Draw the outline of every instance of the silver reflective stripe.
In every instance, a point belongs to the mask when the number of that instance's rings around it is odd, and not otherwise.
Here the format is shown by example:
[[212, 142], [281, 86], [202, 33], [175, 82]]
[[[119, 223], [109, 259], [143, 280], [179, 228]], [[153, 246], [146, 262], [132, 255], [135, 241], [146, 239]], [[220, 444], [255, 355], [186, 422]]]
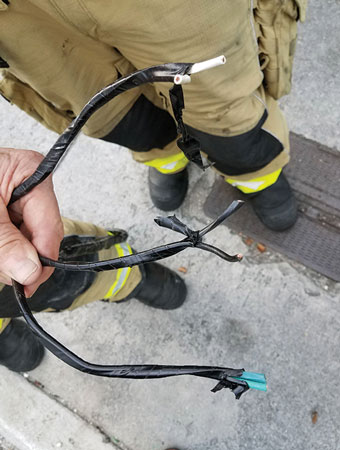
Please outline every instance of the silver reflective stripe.
[[[116, 279], [115, 281], [107, 293], [104, 298], [109, 298], [117, 294], [122, 288], [125, 284], [131, 271], [131, 267], [126, 267], [118, 269]], [[120, 244], [116, 244], [115, 247], [117, 251], [119, 257], [128, 255], [132, 254], [132, 250], [128, 243], [122, 243]]]
[[169, 163], [165, 165], [161, 166], [162, 169], [171, 170], [175, 168], [178, 162], [179, 161], [175, 161], [170, 163]]
[[266, 181], [234, 181], [232, 184], [232, 186], [236, 187], [237, 186], [242, 186], [251, 189], [256, 190]]
[[[131, 269], [130, 267], [126, 267], [121, 269], [121, 271], [117, 276], [116, 284], [113, 290], [112, 296], [113, 295], [114, 295], [122, 288], [126, 281]], [[129, 245], [125, 243], [116, 244], [122, 248], [123, 252], [122, 256], [130, 255], [132, 252], [130, 247]]]

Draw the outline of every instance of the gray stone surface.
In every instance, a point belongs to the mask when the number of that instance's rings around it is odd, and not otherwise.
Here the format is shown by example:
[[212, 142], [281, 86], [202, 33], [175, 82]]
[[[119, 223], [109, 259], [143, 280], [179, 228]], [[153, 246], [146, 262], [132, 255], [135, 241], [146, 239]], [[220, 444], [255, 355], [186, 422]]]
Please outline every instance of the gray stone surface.
[[340, 118], [340, 23], [340, 5], [339, 0], [309, 0], [309, 5], [306, 22], [299, 26], [299, 36], [294, 64], [293, 79], [293, 86], [291, 94], [283, 99], [281, 103], [286, 114], [289, 126], [295, 132], [340, 151], [340, 132], [339, 128]]
[[4, 439], [6, 438], [0, 436], [0, 450], [18, 450], [18, 449], [14, 447], [11, 443], [7, 442], [9, 441]]
[[[183, 450], [262, 449], [284, 448], [305, 449], [335, 449], [340, 444], [337, 424], [339, 416], [337, 399], [340, 395], [338, 347], [339, 315], [339, 286], [272, 252], [259, 253], [255, 246], [247, 247], [238, 236], [224, 227], [215, 231], [208, 240], [221, 246], [231, 253], [240, 252], [245, 254], [244, 262], [236, 264], [225, 263], [212, 256], [191, 249], [165, 262], [175, 270], [184, 265], [188, 270], [185, 277], [189, 290], [188, 302], [179, 310], [171, 312], [152, 310], [135, 301], [117, 305], [96, 303], [70, 313], [38, 315], [39, 319], [46, 328], [84, 358], [102, 363], [217, 364], [263, 372], [268, 376], [269, 393], [249, 392], [238, 402], [228, 390], [212, 394], [213, 381], [186, 377], [155, 381], [126, 381], [92, 377], [72, 370], [50, 355], [32, 375], [46, 390], [64, 401], [71, 410], [76, 409], [87, 421], [99, 425], [107, 435], [124, 448], [136, 450], [161, 450], [168, 445], [177, 445]], [[63, 214], [109, 227], [115, 226], [128, 228], [132, 245], [139, 249], [174, 240], [174, 233], [158, 228], [152, 220], [158, 213], [148, 198], [144, 167], [133, 163], [127, 151], [115, 149], [105, 143], [81, 137], [55, 174], [55, 185]], [[56, 137], [5, 104], [7, 130], [4, 145], [22, 146], [46, 150]], [[202, 175], [197, 168], [190, 168], [191, 185], [188, 198], [176, 214], [197, 228], [208, 222], [201, 207], [216, 175], [211, 170]], [[32, 404], [28, 420], [44, 425], [38, 409]], [[8, 373], [2, 369], [2, 381], [14, 386]], [[64, 418], [62, 414], [51, 427], [63, 427]], [[318, 411], [318, 421], [314, 426], [310, 416], [313, 410]]]
[[[182, 265], [188, 269], [184, 276], [189, 290], [188, 300], [180, 310], [169, 312], [153, 310], [135, 301], [114, 305], [98, 302], [75, 311], [58, 314], [39, 314], [38, 319], [50, 332], [85, 359], [100, 363], [210, 364], [244, 368], [265, 373], [268, 379], [268, 393], [250, 391], [238, 402], [229, 391], [210, 393], [214, 383], [209, 380], [185, 377], [154, 381], [127, 381], [93, 377], [71, 369], [49, 354], [39, 368], [26, 379], [1, 369], [0, 435], [20, 448], [43, 448], [32, 431], [24, 433], [18, 423], [19, 419], [44, 435], [63, 433], [70, 438], [67, 426], [71, 416], [80, 425], [80, 434], [90, 432], [96, 425], [109, 442], [102, 448], [116, 447], [127, 450], [160, 450], [176, 445], [182, 450], [234, 450], [257, 449], [332, 450], [340, 448], [338, 399], [340, 395], [339, 368], [340, 286], [271, 251], [259, 254], [255, 244], [247, 247], [239, 236], [222, 227], [215, 230], [208, 240], [231, 253], [241, 252], [246, 256], [241, 263], [231, 264], [195, 250], [189, 250], [166, 261], [166, 265], [176, 270]], [[133, 162], [127, 151], [81, 136], [54, 176], [57, 195], [64, 215], [110, 227], [115, 226], [129, 229], [131, 244], [139, 250], [176, 239], [175, 233], [157, 228], [152, 219], [160, 213], [152, 205], [147, 194], [146, 168]], [[339, 2], [329, 1], [319, 3], [311, 1], [308, 21], [303, 27], [297, 63], [296, 90], [292, 99], [288, 99], [284, 106], [290, 117], [292, 130], [331, 146], [337, 146], [339, 88], [336, 84], [330, 96], [326, 81], [338, 76], [335, 47], [337, 28], [335, 19], [340, 7]], [[1, 145], [36, 149], [45, 153], [57, 137], [2, 100], [0, 112], [2, 132]], [[216, 176], [212, 171], [202, 172], [191, 166], [190, 171], [191, 184], [188, 198], [176, 214], [192, 226], [199, 227], [210, 220], [203, 214], [203, 204]], [[315, 66], [324, 58], [325, 49], [332, 47], [314, 40], [313, 59], [309, 52], [311, 42], [303, 34], [317, 35], [327, 25], [335, 57], [327, 50], [329, 61], [314, 77]], [[45, 422], [49, 409], [58, 411], [53, 421]], [[51, 449], [61, 440], [46, 441], [45, 450]], [[315, 94], [314, 99], [300, 94], [305, 89]], [[1, 405], [5, 398], [6, 405], [7, 417]], [[11, 419], [10, 411], [19, 411]], [[38, 382], [39, 389], [31, 385]]]
[[[14, 444], [10, 444], [4, 440], [3, 445], [5, 450], [48, 450], [52, 449], [75, 450], [119, 450], [112, 441], [93, 425], [65, 406], [56, 396], [48, 394], [47, 390], [43, 390], [40, 383], [27, 381], [21, 375], [12, 373], [0, 367], [0, 391], [1, 399], [0, 432]], [[8, 396], [8, 385], [12, 386], [11, 393]], [[2, 444], [0, 439], [0, 450]]]

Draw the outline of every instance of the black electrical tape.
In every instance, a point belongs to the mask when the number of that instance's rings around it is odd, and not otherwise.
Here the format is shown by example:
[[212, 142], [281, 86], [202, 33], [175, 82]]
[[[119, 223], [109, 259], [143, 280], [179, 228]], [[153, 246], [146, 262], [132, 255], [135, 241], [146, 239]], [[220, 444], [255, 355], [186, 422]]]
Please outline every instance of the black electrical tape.
[[23, 286], [14, 280], [12, 280], [15, 296], [20, 309], [27, 323], [31, 329], [47, 349], [64, 362], [77, 370], [93, 375], [104, 377], [117, 378], [140, 379], [149, 379], [160, 378], [184, 375], [190, 375], [219, 380], [218, 384], [211, 391], [216, 392], [224, 388], [230, 388], [238, 399], [245, 391], [249, 389], [247, 383], [230, 377], [241, 377], [245, 369], [237, 369], [208, 366], [182, 366], [160, 365], [100, 365], [90, 363], [82, 359], [60, 343], [43, 329], [34, 318], [28, 306]]
[[199, 248], [217, 255], [228, 262], [238, 262], [242, 259], [242, 255], [238, 254], [232, 256], [213, 246], [202, 242], [203, 236], [214, 229], [228, 217], [242, 206], [243, 201], [233, 201], [226, 211], [210, 224], [197, 232], [192, 230], [175, 216], [155, 218], [155, 222], [159, 225], [171, 229], [187, 236], [185, 239], [148, 250], [129, 255], [116, 258], [109, 260], [94, 262], [68, 262], [56, 261], [39, 255], [42, 265], [70, 271], [93, 271], [97, 272], [133, 266], [152, 262], [167, 258], [180, 252], [187, 248]]
[[187, 130], [184, 124], [182, 117], [182, 112], [184, 108], [184, 101], [183, 90], [181, 85], [174, 85], [169, 92], [171, 103], [175, 119], [177, 123], [177, 128], [182, 137], [177, 140], [177, 145], [182, 151], [188, 159], [194, 163], [203, 170], [210, 166], [204, 166], [201, 155], [200, 149], [200, 142], [188, 134]]
[[[74, 354], [42, 329], [34, 318], [26, 301], [23, 286], [12, 280], [16, 300], [28, 325], [39, 338], [45, 347], [66, 363], [77, 369], [94, 375], [125, 378], [157, 378], [180, 375], [195, 375], [219, 380], [218, 385], [214, 388], [214, 392], [226, 387], [232, 389], [237, 399], [249, 388], [245, 381], [229, 378], [242, 376], [243, 369], [238, 370], [218, 367], [184, 366], [142, 366], [138, 365], [126, 366], [102, 366], [86, 362]], [[146, 83], [163, 81], [168, 82], [173, 82], [176, 75], [185, 75], [191, 70], [192, 63], [176, 63], [157, 66], [142, 70], [121, 79], [103, 89], [91, 99], [56, 142], [33, 174], [13, 191], [9, 204], [21, 198], [48, 177], [53, 171], [81, 129], [94, 112], [116, 96], [123, 92]], [[235, 200], [215, 221], [199, 231], [193, 231], [174, 216], [166, 218], [157, 218], [156, 222], [161, 226], [170, 228], [187, 236], [184, 240], [161, 246], [131, 255], [104, 261], [84, 263], [66, 263], [39, 256], [42, 264], [67, 270], [83, 270], [98, 271], [115, 269], [142, 264], [162, 259], [175, 254], [189, 247], [196, 247], [213, 253], [230, 262], [240, 261], [243, 256], [239, 255], [230, 256], [221, 250], [202, 242], [203, 236], [212, 230], [239, 208], [243, 202]], [[120, 239], [124, 236], [118, 232], [113, 239], [107, 238], [71, 248], [70, 253], [74, 250], [78, 255], [89, 249], [98, 249], [113, 244], [114, 239]], [[183, 127], [182, 129], [184, 140], [188, 141], [188, 137]], [[180, 117], [184, 104], [183, 100], [180, 106]], [[193, 154], [192, 158], [197, 164], [197, 155]]]
[[[177, 74], [184, 75], [190, 71], [193, 63], [170, 63], [141, 70], [118, 80], [100, 91], [86, 104], [81, 112], [61, 135], [33, 174], [13, 191], [9, 204], [13, 203], [29, 192], [51, 174], [75, 138], [92, 114], [118, 95], [128, 90], [146, 83], [153, 82], [173, 81]], [[128, 256], [106, 261], [77, 264], [64, 263], [40, 256], [42, 264], [67, 270], [93, 270], [100, 271], [142, 264], [163, 259], [173, 255], [189, 247], [197, 247], [215, 254], [230, 262], [235, 262], [241, 259], [239, 255], [231, 256], [213, 247], [200, 242], [196, 243], [191, 234], [188, 240], [177, 242]], [[173, 103], [176, 96], [178, 100], [178, 105], [175, 109], [177, 118], [181, 121], [182, 111], [184, 107], [184, 102], [182, 89], [175, 89], [176, 85], [172, 90]], [[182, 124], [183, 139], [188, 139], [183, 122]], [[234, 209], [230, 214], [239, 208]]]
[[51, 174], [79, 132], [91, 116], [95, 112], [115, 97], [124, 92], [147, 83], [158, 82], [173, 82], [176, 75], [184, 75], [189, 72], [193, 64], [191, 63], [170, 63], [141, 70], [120, 79], [111, 84], [100, 91], [87, 103], [79, 114], [72, 122], [66, 130], [62, 133], [34, 173], [13, 191], [9, 204], [13, 203], [31, 190]]

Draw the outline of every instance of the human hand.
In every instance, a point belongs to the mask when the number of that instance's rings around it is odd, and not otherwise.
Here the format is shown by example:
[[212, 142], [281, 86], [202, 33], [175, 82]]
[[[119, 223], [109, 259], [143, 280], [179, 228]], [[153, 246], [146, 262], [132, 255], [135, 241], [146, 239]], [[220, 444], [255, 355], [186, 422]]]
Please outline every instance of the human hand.
[[53, 189], [51, 176], [44, 181], [30, 192], [7, 208], [13, 190], [32, 174], [43, 159], [42, 155], [34, 151], [0, 148], [0, 282], [11, 284], [11, 278], [24, 285], [26, 296], [31, 296], [40, 285], [49, 278], [53, 272], [52, 268], [42, 267], [37, 254], [57, 260], [59, 251], [60, 242], [63, 237], [63, 227], [56, 198]]

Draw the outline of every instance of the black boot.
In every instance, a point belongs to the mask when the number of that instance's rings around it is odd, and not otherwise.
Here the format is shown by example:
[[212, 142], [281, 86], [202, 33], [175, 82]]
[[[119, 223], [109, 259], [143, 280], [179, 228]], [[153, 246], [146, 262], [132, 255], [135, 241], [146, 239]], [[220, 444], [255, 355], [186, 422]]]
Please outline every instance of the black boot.
[[39, 365], [43, 358], [44, 354], [44, 348], [38, 339], [30, 330], [26, 323], [20, 320], [13, 319], [0, 335], [0, 365], [4, 365], [9, 369], [16, 372], [25, 372], [33, 370]]
[[164, 211], [175, 210], [182, 204], [186, 195], [188, 187], [188, 172], [186, 168], [180, 172], [173, 174], [163, 174], [153, 167], [149, 167], [149, 189], [151, 200], [156, 207]]
[[171, 270], [160, 264], [154, 262], [139, 266], [142, 274], [142, 280], [134, 290], [128, 295], [127, 299], [135, 298], [148, 306], [160, 309], [169, 310], [178, 308], [184, 303], [187, 292], [186, 286], [181, 277]]
[[274, 231], [283, 231], [293, 226], [297, 219], [297, 205], [295, 197], [287, 180], [282, 172], [274, 184], [259, 192], [254, 194], [248, 194], [247, 197], [251, 199], [251, 203], [255, 212], [265, 226]]

